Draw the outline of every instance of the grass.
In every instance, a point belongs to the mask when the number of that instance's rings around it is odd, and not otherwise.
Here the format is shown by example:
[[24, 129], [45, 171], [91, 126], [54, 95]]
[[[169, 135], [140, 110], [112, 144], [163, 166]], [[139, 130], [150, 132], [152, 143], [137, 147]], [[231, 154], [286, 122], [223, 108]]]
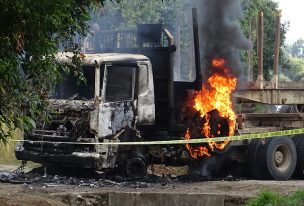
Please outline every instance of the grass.
[[[8, 141], [6, 144], [2, 142], [0, 142], [0, 164], [19, 164], [20, 162], [15, 157], [15, 152], [14, 154], [15, 147], [17, 143], [17, 142], [12, 141]], [[12, 140], [17, 140], [22, 138], [22, 132], [17, 130], [16, 130], [13, 137], [12, 136]]]
[[278, 193], [270, 192], [262, 192], [262, 193], [258, 195], [258, 197], [250, 201], [246, 206], [303, 206], [304, 204], [304, 190], [300, 190], [292, 193], [285, 196], [279, 195]]
[[[21, 161], [16, 159], [15, 154], [15, 149], [17, 142], [15, 141], [9, 141], [6, 143], [4, 143], [0, 141], [0, 164], [4, 164], [20, 166], [21, 165]], [[13, 137], [9, 140], [19, 140], [23, 138], [23, 135], [21, 131], [20, 130], [16, 130], [14, 133]], [[40, 164], [29, 161], [28, 160], [27, 165], [28, 167], [32, 168], [39, 167], [40, 165]]]

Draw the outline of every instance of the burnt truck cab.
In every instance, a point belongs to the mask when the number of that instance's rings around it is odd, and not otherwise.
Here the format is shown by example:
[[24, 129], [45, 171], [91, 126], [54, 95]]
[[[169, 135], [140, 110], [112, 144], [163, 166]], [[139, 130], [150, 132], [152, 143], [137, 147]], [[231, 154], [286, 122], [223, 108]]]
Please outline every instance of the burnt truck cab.
[[[167, 29], [154, 31], [157, 40], [142, 39], [143, 36], [152, 37], [149, 31], [146, 36], [141, 32], [129, 31], [129, 35], [125, 36], [126, 31], [104, 32], [104, 39], [113, 39], [112, 44], [100, 44], [106, 47], [99, 50], [87, 50], [80, 58], [83, 71], [83, 76], [86, 80], [85, 84], [79, 83], [73, 75], [64, 76], [63, 81], [57, 85], [49, 101], [49, 112], [45, 114], [46, 118], [36, 121], [37, 127], [24, 135], [24, 141], [17, 145], [15, 152], [17, 159], [65, 166], [75, 166], [100, 170], [116, 168], [130, 176], [141, 176], [146, 174], [148, 164], [186, 165], [193, 161], [185, 145], [167, 145], [117, 146], [103, 143], [115, 142], [149, 141], [183, 139], [187, 129], [193, 121], [185, 117], [189, 106], [186, 101], [190, 99], [191, 91], [201, 87], [202, 81], [200, 68], [196, 66], [196, 77], [194, 81], [174, 81], [174, 58], [176, 50], [173, 37]], [[57, 55], [57, 61], [62, 64], [72, 64], [72, 53], [62, 53]], [[129, 38], [137, 40], [131, 45], [124, 46], [123, 42], [133, 43]], [[151, 24], [144, 27], [151, 30]], [[121, 38], [112, 38], [113, 35]]]
[[[24, 136], [25, 141], [17, 145], [15, 153], [18, 160], [30, 160], [34, 162], [76, 166], [99, 169], [114, 168], [117, 164], [117, 158], [118, 146], [110, 145], [97, 144], [104, 142], [110, 142], [127, 141], [126, 138], [141, 138], [137, 128], [141, 126], [155, 125], [155, 110], [153, 77], [151, 64], [149, 59], [145, 55], [133, 54], [105, 53], [103, 54], [85, 54], [81, 61], [84, 75], [86, 82], [81, 84], [73, 75], [69, 75], [64, 78], [62, 82], [57, 85], [49, 101], [49, 112], [47, 120], [38, 121], [35, 129]], [[69, 53], [62, 53], [57, 56], [58, 62], [64, 64], [71, 64], [73, 54]], [[133, 153], [135, 164], [145, 164], [144, 161], [137, 160], [143, 158], [140, 153], [135, 150]]]

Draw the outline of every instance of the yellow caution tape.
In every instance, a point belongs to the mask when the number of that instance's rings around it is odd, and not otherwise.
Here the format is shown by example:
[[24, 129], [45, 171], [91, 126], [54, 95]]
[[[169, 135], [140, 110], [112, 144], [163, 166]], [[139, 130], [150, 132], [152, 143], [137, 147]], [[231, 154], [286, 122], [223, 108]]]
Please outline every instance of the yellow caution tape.
[[227, 140], [232, 141], [236, 141], [254, 139], [261, 139], [275, 137], [283, 136], [287, 136], [299, 134], [304, 134], [304, 128], [299, 129], [287, 130], [282, 131], [268, 132], [262, 133], [248, 134], [235, 136], [225, 137], [220, 137], [209, 139], [204, 138], [202, 139], [179, 140], [154, 141], [150, 141], [130, 142], [63, 142], [43, 141], [21, 140], [10, 140], [10, 141], [15, 142], [19, 142], [40, 143], [63, 144], [85, 145], [170, 145], [175, 144], [173, 145], [184, 144], [191, 144], [206, 143], [210, 141], [215, 142], [221, 142]]

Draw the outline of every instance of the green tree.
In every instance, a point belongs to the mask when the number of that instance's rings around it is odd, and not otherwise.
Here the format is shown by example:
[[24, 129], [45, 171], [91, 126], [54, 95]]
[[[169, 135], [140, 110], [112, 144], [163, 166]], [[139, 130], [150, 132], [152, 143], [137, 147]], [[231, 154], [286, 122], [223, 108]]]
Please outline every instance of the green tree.
[[95, 12], [95, 16], [100, 17], [100, 23], [102, 28], [109, 29], [135, 29], [137, 24], [146, 24], [161, 23], [167, 26], [171, 26], [175, 24], [175, 22], [182, 12], [183, 6], [184, 4], [182, 0], [160, 1], [138, 0], [129, 1], [125, 0], [121, 0], [118, 2], [109, 0], [105, 0], [104, 7], [99, 10]]
[[[297, 81], [303, 81], [304, 79], [304, 59], [302, 58], [297, 58], [293, 57], [289, 59], [290, 63], [290, 67], [287, 71], [288, 71], [287, 74], [290, 79]], [[286, 70], [284, 71], [286, 72]]]
[[291, 45], [290, 51], [293, 57], [302, 58], [304, 58], [304, 39], [300, 38], [302, 39], [299, 39]]
[[60, 75], [59, 68], [56, 64], [55, 57], [59, 47], [66, 51], [79, 52], [79, 44], [75, 43], [75, 39], [86, 35], [87, 29], [86, 23], [89, 18], [89, 11], [92, 5], [96, 5], [98, 1], [90, 0], [85, 1], [75, 0], [40, 0], [36, 1], [30, 0], [0, 0], [1, 4], [0, 11], [0, 91], [0, 140], [6, 140], [12, 133], [15, 128], [19, 128], [23, 130], [31, 129], [34, 125], [34, 120], [41, 112], [47, 103], [45, 101], [48, 95], [48, 91]]
[[[294, 57], [292, 54], [290, 49], [284, 49], [283, 52], [282, 56], [284, 57], [283, 64], [281, 64], [282, 71], [281, 73], [280, 80], [291, 81], [303, 81], [304, 79], [304, 58]], [[288, 47], [290, 48], [291, 46], [289, 45]]]
[[[244, 11], [244, 18], [241, 22], [242, 28], [247, 36], [249, 36], [250, 26], [250, 21], [252, 24], [253, 43], [256, 47], [257, 41], [256, 35], [257, 31], [257, 24], [256, 24], [259, 12], [263, 10], [264, 16], [264, 73], [264, 77], [266, 80], [270, 80], [270, 73], [273, 69], [274, 55], [275, 29], [276, 16], [279, 9], [279, 6], [277, 2], [273, 0], [242, 0], [242, 3]], [[280, 53], [282, 54], [285, 46], [284, 41], [285, 43], [287, 29], [288, 27], [288, 23], [283, 23], [281, 29], [281, 37], [280, 46], [281, 44]], [[255, 46], [254, 51], [254, 64], [253, 66], [255, 75], [257, 72], [257, 50]], [[284, 57], [280, 54], [280, 64], [284, 64]]]

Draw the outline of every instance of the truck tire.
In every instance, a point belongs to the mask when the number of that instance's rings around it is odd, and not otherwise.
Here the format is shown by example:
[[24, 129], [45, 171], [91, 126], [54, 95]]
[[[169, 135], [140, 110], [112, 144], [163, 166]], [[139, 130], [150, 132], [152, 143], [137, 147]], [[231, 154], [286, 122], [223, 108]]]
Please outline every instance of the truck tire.
[[304, 136], [300, 134], [301, 135], [294, 135], [292, 138], [293, 141], [296, 147], [297, 147], [298, 143], [302, 140]]
[[286, 180], [291, 177], [295, 170], [297, 159], [297, 154], [295, 146], [293, 141], [288, 137], [284, 136], [282, 137], [278, 137], [267, 140], [266, 144], [260, 147], [260, 153], [259, 160], [262, 175], [264, 179], [268, 179], [272, 178], [276, 180]]
[[269, 144], [272, 139], [264, 139], [259, 146], [258, 151], [258, 161], [260, 173], [260, 179], [273, 179], [269, 171], [267, 164], [267, 152]]
[[132, 158], [127, 160], [126, 169], [126, 173], [128, 177], [136, 178], [140, 178], [144, 177], [147, 173], [147, 166], [145, 160], [141, 157], [134, 157]]
[[261, 177], [258, 161], [258, 151], [260, 147], [261, 142], [262, 141], [258, 139], [254, 139], [248, 144], [247, 153], [248, 171], [251, 178], [258, 179]]
[[304, 136], [302, 136], [297, 138], [297, 143], [295, 143], [297, 154], [297, 160], [296, 167], [294, 172], [293, 177], [297, 179], [304, 179], [304, 172], [303, 174], [304, 168]]

